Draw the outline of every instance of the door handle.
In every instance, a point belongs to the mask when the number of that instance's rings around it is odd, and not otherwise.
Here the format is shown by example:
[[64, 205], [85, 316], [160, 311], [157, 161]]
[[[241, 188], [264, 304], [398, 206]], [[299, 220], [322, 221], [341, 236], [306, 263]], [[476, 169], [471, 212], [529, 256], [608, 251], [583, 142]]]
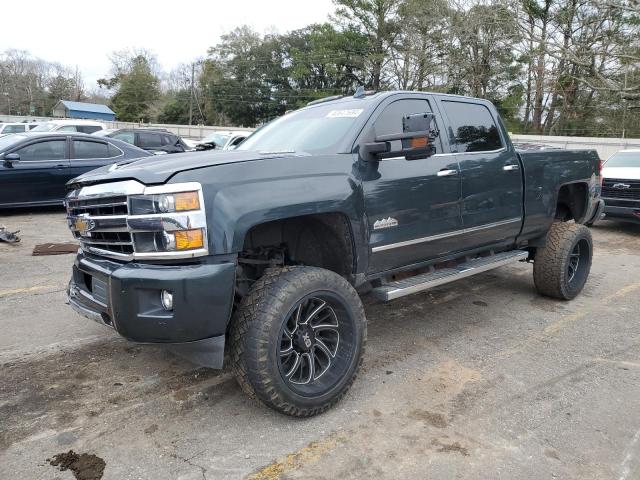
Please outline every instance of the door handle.
[[515, 171], [520, 169], [519, 165], [514, 164], [510, 164], [508, 165], [504, 165], [503, 168], [504, 171]]
[[449, 176], [453, 176], [458, 174], [458, 171], [453, 169], [444, 169], [437, 172], [437, 176], [440, 177]]

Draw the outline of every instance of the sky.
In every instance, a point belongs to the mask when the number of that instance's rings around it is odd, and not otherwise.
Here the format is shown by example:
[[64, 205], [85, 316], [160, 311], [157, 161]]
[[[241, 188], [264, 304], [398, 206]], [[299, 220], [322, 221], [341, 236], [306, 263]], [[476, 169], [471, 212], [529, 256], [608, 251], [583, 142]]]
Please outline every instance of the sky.
[[0, 52], [10, 48], [26, 50], [35, 56], [51, 62], [57, 62], [81, 70], [87, 91], [95, 89], [97, 80], [109, 74], [110, 64], [108, 56], [113, 51], [136, 47], [148, 49], [155, 53], [163, 70], [168, 71], [180, 63], [186, 63], [205, 56], [208, 48], [216, 44], [221, 35], [243, 24], [249, 25], [260, 33], [283, 32], [326, 21], [333, 8], [332, 0], [234, 0], [230, 1], [164, 0], [112, 0], [99, 2], [74, 0], [53, 1], [47, 0], [32, 0], [28, 2], [18, 1], [3, 1], [1, 9], [3, 18], [0, 39]]

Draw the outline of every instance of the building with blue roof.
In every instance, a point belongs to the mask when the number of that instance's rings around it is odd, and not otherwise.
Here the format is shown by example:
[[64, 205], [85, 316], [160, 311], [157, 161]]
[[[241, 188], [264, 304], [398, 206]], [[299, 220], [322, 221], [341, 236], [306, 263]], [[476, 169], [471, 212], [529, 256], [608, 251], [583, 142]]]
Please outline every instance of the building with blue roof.
[[94, 120], [115, 121], [115, 113], [108, 107], [106, 105], [72, 101], [65, 100], [61, 100], [53, 107], [53, 116], [64, 118], [90, 119]]

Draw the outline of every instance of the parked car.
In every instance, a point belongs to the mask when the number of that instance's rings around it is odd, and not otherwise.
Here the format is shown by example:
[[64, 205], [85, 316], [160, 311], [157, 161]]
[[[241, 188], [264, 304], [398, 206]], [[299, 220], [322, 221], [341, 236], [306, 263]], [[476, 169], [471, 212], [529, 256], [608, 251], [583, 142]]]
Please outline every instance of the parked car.
[[6, 134], [21, 133], [27, 132], [33, 129], [40, 124], [37, 123], [13, 122], [11, 123], [0, 123], [0, 135]]
[[55, 131], [68, 132], [77, 132], [90, 134], [105, 128], [103, 123], [95, 121], [78, 119], [58, 119], [41, 123], [31, 131], [38, 132], [51, 132]]
[[[570, 301], [582, 291], [590, 272], [593, 246], [590, 229], [582, 224], [600, 215], [600, 162], [596, 151], [515, 150], [495, 107], [486, 100], [434, 93], [386, 92], [368, 95], [361, 90], [352, 97], [316, 102], [266, 124], [233, 151], [185, 153], [179, 163], [170, 158], [145, 159], [114, 169], [102, 168], [74, 179], [67, 200], [68, 224], [81, 245], [67, 293], [71, 307], [86, 317], [110, 327], [129, 340], [142, 343], [164, 343], [204, 365], [221, 368], [227, 340], [233, 370], [244, 391], [280, 412], [303, 418], [323, 412], [340, 400], [353, 382], [362, 358], [367, 329], [365, 313], [356, 288], [385, 302], [517, 261], [533, 261], [533, 281], [540, 294]], [[104, 213], [117, 202], [118, 211]]]
[[603, 175], [602, 196], [605, 202], [605, 218], [640, 223], [640, 149], [619, 150], [605, 162], [603, 168]]
[[212, 149], [227, 150], [235, 149], [251, 132], [242, 131], [236, 132], [228, 131], [230, 132], [214, 132], [203, 139], [195, 145], [195, 150], [208, 150]]
[[183, 140], [178, 136], [164, 129], [138, 128], [130, 129], [118, 129], [105, 134], [104, 136], [124, 141], [155, 154], [172, 153], [181, 153], [190, 149]]
[[66, 193], [65, 185], [70, 179], [95, 168], [126, 160], [149, 156], [148, 152], [114, 139], [100, 139], [87, 134], [52, 132], [31, 132], [0, 137], [0, 208], [47, 205], [61, 205]]

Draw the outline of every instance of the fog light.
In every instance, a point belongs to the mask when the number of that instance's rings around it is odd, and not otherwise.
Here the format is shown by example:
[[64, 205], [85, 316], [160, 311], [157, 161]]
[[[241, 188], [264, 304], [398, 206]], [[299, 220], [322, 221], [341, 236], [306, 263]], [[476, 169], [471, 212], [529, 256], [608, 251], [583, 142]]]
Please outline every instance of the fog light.
[[173, 310], [173, 293], [167, 290], [162, 290], [161, 293], [161, 301], [162, 305], [165, 310], [169, 311]]

